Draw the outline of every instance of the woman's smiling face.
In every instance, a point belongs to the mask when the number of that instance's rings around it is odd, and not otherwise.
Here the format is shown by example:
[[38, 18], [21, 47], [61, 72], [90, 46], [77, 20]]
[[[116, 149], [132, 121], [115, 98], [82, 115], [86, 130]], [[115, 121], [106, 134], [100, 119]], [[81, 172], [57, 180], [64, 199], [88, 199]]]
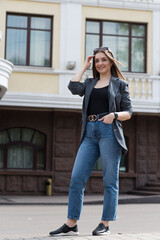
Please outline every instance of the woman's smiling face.
[[108, 72], [111, 72], [112, 63], [108, 57], [102, 52], [99, 52], [95, 54], [95, 67], [97, 71], [101, 74], [104, 74]]

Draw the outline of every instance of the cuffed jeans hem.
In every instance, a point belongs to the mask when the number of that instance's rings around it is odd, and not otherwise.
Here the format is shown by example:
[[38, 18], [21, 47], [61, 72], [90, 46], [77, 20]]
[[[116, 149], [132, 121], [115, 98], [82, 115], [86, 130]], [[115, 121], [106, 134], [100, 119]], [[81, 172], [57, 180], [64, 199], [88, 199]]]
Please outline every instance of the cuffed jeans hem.
[[103, 218], [100, 220], [105, 221], [115, 221], [117, 219], [115, 218], [109, 218], [105, 219]]
[[81, 218], [77, 217], [68, 216], [67, 218], [69, 219], [78, 220]]

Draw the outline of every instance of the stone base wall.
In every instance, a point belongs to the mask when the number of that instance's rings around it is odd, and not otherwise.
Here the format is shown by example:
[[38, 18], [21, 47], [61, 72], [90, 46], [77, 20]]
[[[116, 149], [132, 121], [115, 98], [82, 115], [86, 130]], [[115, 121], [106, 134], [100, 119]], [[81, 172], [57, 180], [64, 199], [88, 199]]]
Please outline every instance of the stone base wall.
[[[72, 169], [79, 145], [81, 124], [81, 112], [53, 111], [39, 111], [38, 109], [33, 111], [29, 110], [11, 110], [0, 110], [1, 117], [0, 130], [15, 127], [26, 127], [36, 129], [46, 134], [46, 160], [45, 169], [36, 171], [28, 170], [16, 170], [0, 169], [0, 194], [44, 195], [46, 192], [46, 180], [51, 177], [52, 181], [52, 188], [53, 194], [60, 193], [68, 193]], [[120, 187], [120, 192], [123, 193], [133, 190], [138, 186], [144, 186], [148, 181], [157, 182], [160, 180], [160, 117], [158, 116], [133, 115], [132, 119], [123, 123], [124, 133], [128, 140], [127, 170], [126, 172], [120, 172], [120, 179], [119, 183]], [[93, 172], [86, 186], [86, 191], [88, 194], [93, 193], [103, 193], [102, 171], [93, 171]]]

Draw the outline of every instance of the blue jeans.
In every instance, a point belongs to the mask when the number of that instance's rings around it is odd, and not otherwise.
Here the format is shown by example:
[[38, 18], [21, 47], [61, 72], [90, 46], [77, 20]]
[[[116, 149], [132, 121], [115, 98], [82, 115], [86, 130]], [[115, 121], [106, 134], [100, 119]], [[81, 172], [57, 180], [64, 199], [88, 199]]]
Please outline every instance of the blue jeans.
[[86, 130], [85, 135], [81, 144], [79, 148], [72, 172], [70, 187], [69, 192], [68, 215], [68, 219], [74, 219], [79, 220], [83, 203], [83, 199], [85, 187], [85, 185], [90, 176], [96, 162], [100, 155], [101, 158], [103, 174], [104, 198], [102, 220], [107, 221], [111, 221], [116, 220], [117, 208], [118, 203], [119, 177], [119, 165], [121, 157], [122, 148], [117, 141], [115, 137], [113, 129], [112, 124], [108, 124], [98, 121], [93, 122], [87, 122]]

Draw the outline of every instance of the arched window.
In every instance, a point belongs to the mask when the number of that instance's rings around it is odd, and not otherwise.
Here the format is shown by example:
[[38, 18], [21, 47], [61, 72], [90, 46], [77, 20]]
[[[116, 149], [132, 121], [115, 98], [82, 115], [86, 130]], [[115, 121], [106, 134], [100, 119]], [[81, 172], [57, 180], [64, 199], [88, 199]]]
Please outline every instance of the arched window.
[[45, 153], [46, 139], [45, 134], [42, 133], [36, 130], [28, 128], [9, 128], [11, 129], [7, 129], [0, 131], [0, 169], [22, 169], [39, 170], [43, 170], [45, 167]]

